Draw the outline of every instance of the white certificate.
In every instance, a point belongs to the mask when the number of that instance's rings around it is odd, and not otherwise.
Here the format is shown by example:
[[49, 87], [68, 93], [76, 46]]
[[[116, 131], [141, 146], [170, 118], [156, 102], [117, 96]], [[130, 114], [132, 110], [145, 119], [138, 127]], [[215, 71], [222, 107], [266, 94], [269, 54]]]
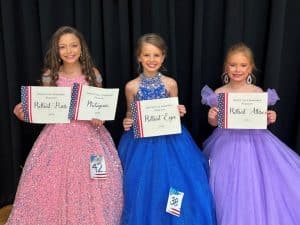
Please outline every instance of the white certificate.
[[134, 131], [134, 135], [136, 138], [166, 135], [181, 133], [181, 128], [180, 117], [178, 107], [178, 97], [172, 97], [170, 98], [166, 98], [149, 100], [137, 101], [132, 104], [132, 111], [134, 123], [133, 127]]
[[68, 115], [71, 96], [71, 87], [54, 87], [32, 86], [21, 86], [21, 96], [22, 106], [24, 113], [24, 121], [32, 123], [69, 123]]
[[267, 107], [268, 97], [267, 93], [220, 93], [218, 96], [218, 106], [219, 110], [218, 119], [218, 126], [222, 128], [245, 129], [267, 129]]
[[72, 96], [69, 117], [70, 119], [79, 120], [90, 120], [94, 118], [102, 120], [114, 120], [116, 111], [118, 97], [119, 89], [113, 89], [101, 88], [84, 85], [78, 84], [77, 83], [73, 85], [72, 92]]

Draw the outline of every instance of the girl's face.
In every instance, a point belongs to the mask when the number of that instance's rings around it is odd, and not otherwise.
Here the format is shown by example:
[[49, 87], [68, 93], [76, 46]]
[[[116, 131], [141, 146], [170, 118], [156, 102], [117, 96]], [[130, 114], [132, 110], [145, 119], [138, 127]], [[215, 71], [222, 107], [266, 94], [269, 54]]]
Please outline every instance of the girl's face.
[[244, 53], [238, 52], [239, 53], [234, 53], [230, 56], [229, 57], [226, 64], [226, 71], [230, 79], [230, 82], [246, 82], [247, 77], [252, 71], [252, 65], [251, 67], [250, 61], [245, 55]]
[[163, 53], [160, 49], [153, 45], [148, 43], [144, 43], [142, 46], [140, 55], [138, 57], [138, 61], [142, 64], [143, 70], [143, 72], [145, 75], [154, 76], [158, 73], [158, 71], [162, 64], [164, 60], [165, 56]]
[[73, 34], [69, 33], [71, 34], [65, 34], [60, 37], [58, 41], [59, 55], [63, 62], [64, 63], [70, 64], [78, 62], [81, 52], [81, 47], [79, 38], [78, 38]]

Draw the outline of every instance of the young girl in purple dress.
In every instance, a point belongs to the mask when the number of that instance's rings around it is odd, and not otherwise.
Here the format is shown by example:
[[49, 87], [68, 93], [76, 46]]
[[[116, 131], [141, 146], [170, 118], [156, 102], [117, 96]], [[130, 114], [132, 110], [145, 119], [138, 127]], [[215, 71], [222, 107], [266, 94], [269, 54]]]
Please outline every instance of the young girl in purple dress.
[[[268, 129], [230, 129], [216, 128], [213, 133], [204, 143], [204, 153], [209, 157], [210, 163], [210, 183], [216, 204], [217, 220], [218, 225], [298, 225], [300, 221], [299, 204], [300, 206], [300, 157], [292, 150], [275, 136]], [[254, 77], [252, 73], [255, 67], [252, 51], [243, 43], [234, 44], [229, 50], [225, 58], [223, 80], [225, 84], [213, 92], [209, 87], [205, 86], [202, 91], [202, 103], [211, 106], [208, 115], [208, 122], [213, 126], [217, 126], [218, 121], [217, 95], [220, 93], [227, 93], [240, 92], [245, 93], [262, 92], [261, 88], [253, 84]], [[268, 89], [268, 105], [274, 105], [279, 99], [275, 90]], [[267, 113], [267, 118], [268, 124], [276, 122], [276, 113], [270, 109]]]

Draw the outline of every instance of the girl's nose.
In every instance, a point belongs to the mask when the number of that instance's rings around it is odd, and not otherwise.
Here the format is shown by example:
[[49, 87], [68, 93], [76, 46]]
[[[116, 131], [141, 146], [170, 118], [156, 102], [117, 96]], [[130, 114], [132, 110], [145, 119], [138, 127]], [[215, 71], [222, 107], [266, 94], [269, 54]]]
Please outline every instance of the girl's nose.
[[67, 49], [67, 53], [71, 52], [71, 47], [67, 47], [66, 51]]

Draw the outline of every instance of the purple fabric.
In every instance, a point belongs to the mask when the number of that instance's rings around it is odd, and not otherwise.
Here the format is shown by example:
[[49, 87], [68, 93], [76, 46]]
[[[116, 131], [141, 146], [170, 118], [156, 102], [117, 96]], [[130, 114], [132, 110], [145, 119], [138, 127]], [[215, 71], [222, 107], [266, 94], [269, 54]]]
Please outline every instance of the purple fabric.
[[280, 101], [280, 99], [275, 89], [267, 89], [268, 95], [268, 104], [271, 105], [275, 105], [275, 104], [279, 99]]
[[[209, 86], [206, 85], [202, 88], [201, 93], [202, 98], [201, 102], [202, 104], [207, 105], [212, 107], [213, 106], [217, 106], [217, 102], [218, 96]], [[267, 89], [268, 97], [268, 105], [275, 105], [278, 100], [280, 100], [280, 99], [275, 89]]]
[[[204, 152], [208, 157], [210, 162], [210, 184], [216, 203], [217, 221], [218, 225], [300, 225], [300, 157], [292, 150], [268, 130], [232, 129], [226, 129], [216, 128], [213, 133], [203, 144]], [[275, 104], [279, 98], [275, 90], [268, 90], [269, 104]], [[206, 95], [202, 95], [204, 104], [212, 105], [211, 102], [212, 97]], [[205, 94], [209, 90], [205, 88]], [[213, 96], [217, 94], [212, 93]]]
[[206, 85], [202, 88], [201, 92], [202, 100], [201, 99], [202, 104], [210, 106], [217, 106], [218, 103], [217, 98], [217, 94], [215, 94], [213, 90]]

